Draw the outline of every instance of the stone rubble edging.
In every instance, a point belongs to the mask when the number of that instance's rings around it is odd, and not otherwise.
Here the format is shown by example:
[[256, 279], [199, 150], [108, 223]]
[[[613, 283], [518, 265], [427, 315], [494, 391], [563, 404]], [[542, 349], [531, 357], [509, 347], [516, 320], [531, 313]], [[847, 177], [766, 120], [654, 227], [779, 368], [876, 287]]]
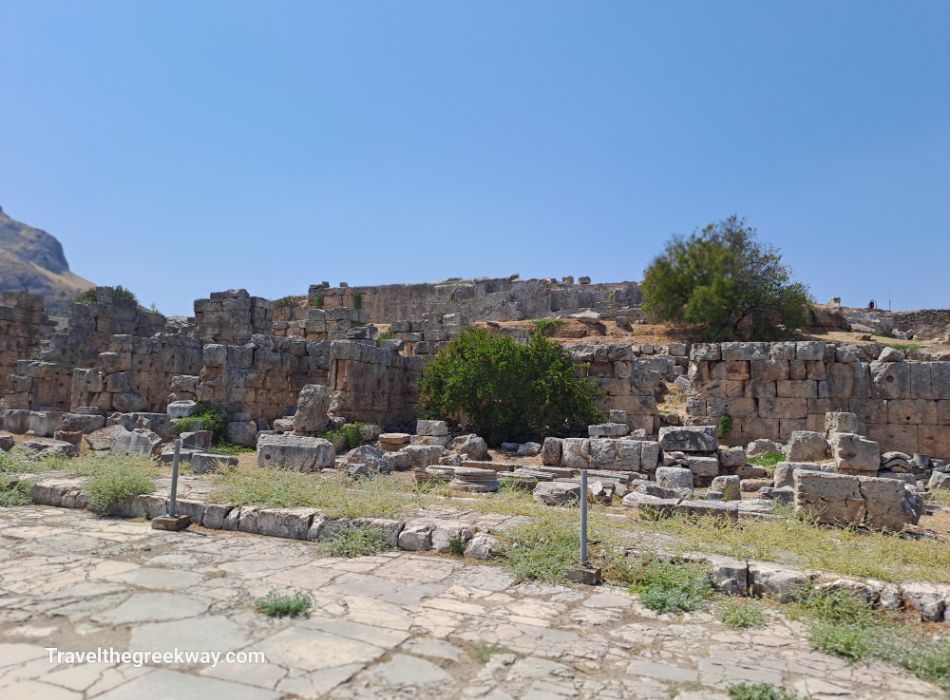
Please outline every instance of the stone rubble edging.
[[[475, 525], [429, 517], [411, 518], [404, 520], [384, 518], [330, 518], [315, 508], [267, 508], [208, 503], [192, 499], [177, 499], [178, 510], [205, 528], [236, 531], [267, 536], [310, 541], [328, 540], [346, 524], [371, 524], [380, 528], [389, 546], [407, 551], [433, 551], [443, 553], [450, 551], [452, 540], [461, 540], [465, 545], [464, 556], [478, 560], [487, 560], [497, 552], [500, 542], [488, 532]], [[666, 551], [627, 549], [626, 554], [640, 555], [701, 562], [711, 566], [711, 583], [716, 590], [726, 595], [768, 597], [787, 603], [803, 585], [850, 590], [874, 605], [886, 610], [905, 608], [919, 612], [922, 621], [950, 623], [950, 585], [919, 581], [885, 582], [872, 579], [853, 578], [766, 561], [741, 559], [704, 552], [675, 553]], [[88, 503], [74, 479], [33, 483], [30, 494], [35, 504], [84, 510]], [[155, 493], [129, 497], [109, 511], [110, 516], [151, 519], [166, 514], [168, 498]]]

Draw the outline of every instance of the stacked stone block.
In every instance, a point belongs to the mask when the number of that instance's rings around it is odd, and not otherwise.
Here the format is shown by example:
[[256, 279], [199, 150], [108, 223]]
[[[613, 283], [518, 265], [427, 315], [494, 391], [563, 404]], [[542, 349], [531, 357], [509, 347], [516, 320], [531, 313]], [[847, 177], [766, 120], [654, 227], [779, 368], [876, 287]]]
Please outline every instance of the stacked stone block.
[[211, 293], [210, 298], [196, 300], [194, 304], [195, 314], [195, 336], [203, 340], [220, 343], [242, 343], [247, 341], [255, 334], [272, 334], [272, 324], [273, 304], [269, 300], [259, 297], [252, 297], [244, 288]]
[[726, 441], [731, 444], [744, 444], [759, 438], [786, 440], [797, 430], [824, 431], [827, 412], [853, 412], [872, 439], [880, 444], [883, 451], [921, 452], [937, 457], [950, 457], [950, 361], [877, 361], [880, 346], [837, 345], [814, 340], [801, 342], [696, 344], [691, 348], [689, 376], [692, 382], [687, 398], [687, 411], [691, 424], [715, 424], [722, 415], [732, 416], [733, 429]]

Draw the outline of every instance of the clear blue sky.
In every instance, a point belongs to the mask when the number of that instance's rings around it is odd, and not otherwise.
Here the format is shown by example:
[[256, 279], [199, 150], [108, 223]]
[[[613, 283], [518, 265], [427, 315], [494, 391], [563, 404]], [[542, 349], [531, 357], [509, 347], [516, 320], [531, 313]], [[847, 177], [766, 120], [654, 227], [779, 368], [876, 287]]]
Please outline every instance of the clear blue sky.
[[530, 276], [590, 275], [597, 281], [636, 279], [669, 237], [734, 213], [745, 216], [822, 301], [836, 294], [852, 305], [891, 298], [894, 308], [950, 306], [950, 0], [794, 0], [398, 2], [82, 1], [0, 0], [0, 206], [15, 218], [50, 231], [63, 242], [72, 270], [100, 284], [123, 284], [166, 313], [190, 313], [193, 298], [235, 286], [269, 297], [301, 293], [313, 282], [363, 284], [511, 274]]

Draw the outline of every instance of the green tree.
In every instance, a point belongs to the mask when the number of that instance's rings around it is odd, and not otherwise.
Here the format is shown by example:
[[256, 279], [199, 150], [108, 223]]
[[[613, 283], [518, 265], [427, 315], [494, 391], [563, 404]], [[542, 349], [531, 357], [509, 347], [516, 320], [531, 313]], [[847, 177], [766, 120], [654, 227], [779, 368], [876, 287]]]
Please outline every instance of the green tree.
[[561, 346], [536, 332], [526, 344], [520, 345], [508, 337], [494, 335], [483, 329], [467, 328], [439, 351], [423, 370], [420, 382], [420, 408], [423, 415], [436, 418], [451, 418], [482, 436], [491, 444], [564, 433], [573, 425], [594, 422], [602, 419], [594, 404], [600, 393], [594, 381], [576, 376], [576, 367], [570, 356]]
[[736, 338], [768, 340], [782, 337], [810, 320], [811, 302], [807, 289], [803, 284], [791, 281], [791, 272], [782, 262], [777, 250], [758, 241], [755, 230], [736, 215], [708, 226], [686, 238], [674, 237], [645, 270], [642, 286], [645, 310], [657, 319], [702, 324], [709, 340], [728, 340]]

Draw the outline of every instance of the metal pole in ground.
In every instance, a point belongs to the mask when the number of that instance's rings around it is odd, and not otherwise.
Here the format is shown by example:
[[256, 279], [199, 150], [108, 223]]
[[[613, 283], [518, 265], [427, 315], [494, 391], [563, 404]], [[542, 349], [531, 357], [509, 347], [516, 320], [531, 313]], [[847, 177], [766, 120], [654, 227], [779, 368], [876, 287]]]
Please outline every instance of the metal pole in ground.
[[169, 507], [169, 514], [173, 517], [177, 517], [177, 490], [179, 470], [181, 442], [181, 438], [177, 438], [174, 443], [174, 447]]
[[580, 492], [579, 496], [580, 514], [580, 560], [577, 566], [570, 567], [566, 573], [568, 579], [575, 582], [592, 585], [598, 585], [601, 581], [601, 570], [590, 566], [588, 554], [588, 506], [587, 502], [588, 490], [588, 477], [586, 469], [580, 469]]
[[588, 567], [587, 541], [588, 519], [587, 495], [588, 491], [587, 483], [588, 477], [586, 469], [581, 469], [580, 474], [580, 559], [579, 563], [581, 567]]
[[186, 515], [179, 515], [177, 508], [177, 492], [181, 445], [181, 439], [177, 438], [174, 444], [171, 485], [167, 514], [152, 519], [151, 528], [158, 530], [180, 531], [190, 526], [190, 517]]

